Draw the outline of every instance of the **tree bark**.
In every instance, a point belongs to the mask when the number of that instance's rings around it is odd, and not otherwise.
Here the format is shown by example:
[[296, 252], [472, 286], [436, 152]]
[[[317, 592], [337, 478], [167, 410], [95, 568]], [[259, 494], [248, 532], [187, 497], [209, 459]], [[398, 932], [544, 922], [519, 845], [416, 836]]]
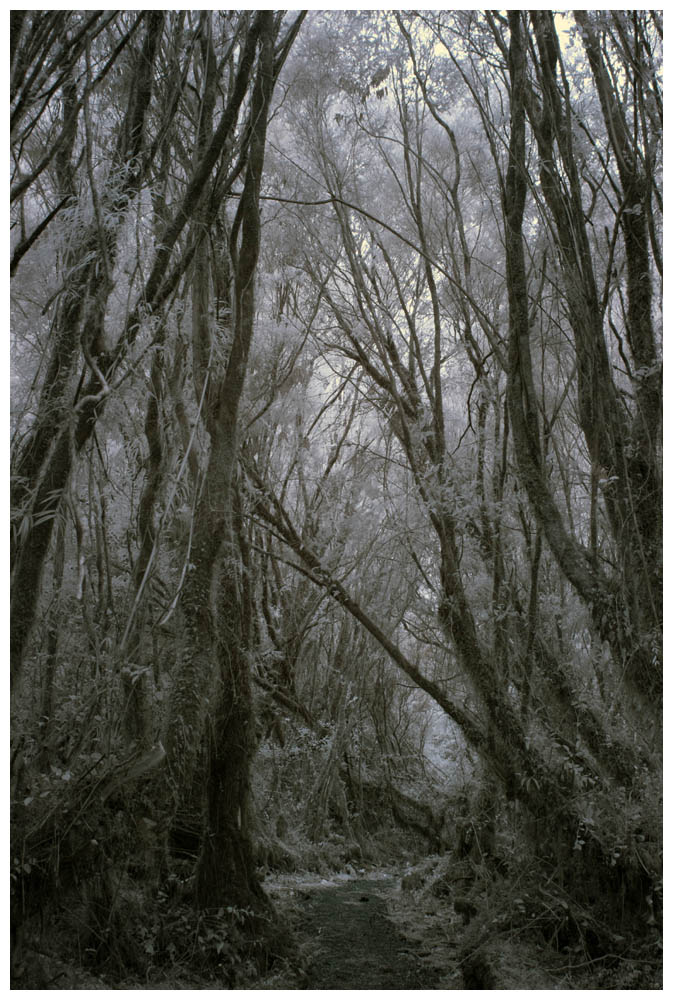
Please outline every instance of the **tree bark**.
[[253, 749], [252, 703], [250, 669], [250, 618], [241, 563], [240, 531], [236, 527], [234, 509], [234, 481], [238, 444], [238, 412], [254, 329], [254, 281], [260, 246], [259, 198], [266, 142], [266, 130], [274, 84], [274, 42], [277, 32], [272, 13], [260, 14], [259, 55], [250, 116], [250, 143], [244, 187], [230, 240], [234, 279], [233, 313], [234, 317], [233, 342], [225, 376], [218, 389], [214, 415], [217, 423], [213, 446], [222, 483], [220, 530], [215, 537], [221, 539], [223, 558], [219, 579], [218, 619], [215, 627], [217, 664], [220, 684], [211, 724], [208, 760], [206, 832], [197, 871], [197, 899], [200, 906], [211, 907], [230, 902], [259, 909], [264, 898], [255, 872], [248, 813], [249, 773]]

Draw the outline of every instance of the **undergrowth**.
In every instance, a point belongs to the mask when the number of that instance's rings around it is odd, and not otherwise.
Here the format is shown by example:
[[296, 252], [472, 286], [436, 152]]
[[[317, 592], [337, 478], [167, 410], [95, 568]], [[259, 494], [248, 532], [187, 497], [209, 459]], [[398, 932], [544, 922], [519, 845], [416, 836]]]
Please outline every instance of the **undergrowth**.
[[485, 858], [479, 862], [450, 853], [430, 859], [408, 872], [402, 879], [400, 897], [393, 906], [393, 915], [406, 934], [426, 949], [428, 959], [444, 973], [444, 989], [662, 989], [662, 945], [660, 929], [645, 922], [618, 933], [612, 925], [612, 915], [599, 905], [581, 905], [565, 891], [542, 861], [535, 858], [510, 858], [505, 873]]

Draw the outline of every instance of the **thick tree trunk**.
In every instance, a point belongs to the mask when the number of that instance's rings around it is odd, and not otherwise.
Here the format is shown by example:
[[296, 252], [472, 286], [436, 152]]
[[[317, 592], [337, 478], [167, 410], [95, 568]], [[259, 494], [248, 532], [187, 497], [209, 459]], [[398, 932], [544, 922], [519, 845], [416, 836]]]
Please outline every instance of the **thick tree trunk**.
[[197, 871], [197, 905], [201, 908], [228, 906], [256, 913], [254, 934], [262, 940], [261, 920], [269, 908], [256, 875], [248, 814], [249, 785], [254, 733], [249, 658], [251, 618], [235, 508], [236, 494], [234, 479], [238, 453], [238, 413], [254, 326], [254, 282], [260, 243], [259, 197], [266, 138], [266, 127], [274, 83], [274, 47], [278, 20], [270, 12], [258, 12], [251, 30], [259, 51], [250, 108], [246, 176], [230, 239], [230, 263], [220, 260], [218, 266], [233, 276], [231, 291], [225, 273], [213, 274], [218, 315], [230, 316], [231, 343], [223, 374], [214, 373], [216, 350], [206, 362], [209, 342], [223, 331], [212, 328], [210, 274], [201, 272], [195, 279], [193, 318], [195, 384], [204, 401], [204, 421], [211, 438], [209, 461], [196, 514], [189, 572], [180, 602], [184, 618], [184, 655], [175, 676], [166, 733], [167, 773], [161, 796], [167, 791], [173, 815], [196, 779], [195, 769], [204, 740], [207, 749], [205, 783], [205, 831]]
[[220, 475], [225, 477], [222, 516], [223, 562], [218, 582], [219, 590], [216, 650], [220, 684], [209, 736], [206, 834], [197, 873], [197, 899], [200, 906], [230, 905], [259, 907], [264, 897], [256, 877], [247, 811], [249, 772], [253, 749], [252, 700], [249, 667], [250, 621], [234, 514], [234, 478], [238, 444], [237, 419], [254, 327], [254, 281], [260, 245], [259, 197], [266, 139], [266, 128], [274, 83], [273, 70], [273, 49], [276, 30], [272, 13], [261, 14], [258, 66], [251, 106], [251, 136], [245, 183], [231, 236], [231, 253], [234, 272], [234, 336], [226, 374], [218, 390], [215, 413], [221, 454], [219, 462]]
[[200, 907], [216, 907], [224, 904], [242, 908], [262, 903], [263, 897], [255, 872], [249, 811], [250, 767], [255, 746], [249, 656], [251, 625], [244, 595], [240, 548], [230, 545], [221, 566], [217, 627], [218, 637], [215, 651], [219, 668], [215, 688], [216, 693], [207, 732], [208, 766], [206, 801], [206, 827], [197, 875], [197, 897]]

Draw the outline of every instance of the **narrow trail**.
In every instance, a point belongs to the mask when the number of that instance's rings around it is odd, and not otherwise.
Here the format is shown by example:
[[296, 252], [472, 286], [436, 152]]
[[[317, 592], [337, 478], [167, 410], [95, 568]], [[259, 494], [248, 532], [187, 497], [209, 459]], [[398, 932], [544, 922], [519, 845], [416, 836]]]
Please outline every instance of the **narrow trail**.
[[393, 890], [393, 880], [368, 878], [351, 880], [342, 883], [326, 882], [303, 893], [304, 911], [298, 930], [307, 943], [309, 962], [305, 988], [322, 990], [349, 989], [432, 989], [437, 977], [413, 951], [413, 946], [402, 937], [387, 915], [386, 896]]

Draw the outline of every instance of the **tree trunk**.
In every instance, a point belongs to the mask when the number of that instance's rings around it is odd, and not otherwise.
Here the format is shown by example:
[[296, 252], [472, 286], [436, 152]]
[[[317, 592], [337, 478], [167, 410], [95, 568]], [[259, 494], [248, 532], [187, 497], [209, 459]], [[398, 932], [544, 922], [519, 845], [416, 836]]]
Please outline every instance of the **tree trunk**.
[[216, 651], [219, 671], [215, 687], [216, 695], [207, 733], [208, 765], [206, 800], [206, 827], [197, 875], [197, 895], [199, 906], [206, 908], [226, 904], [241, 908], [262, 904], [263, 894], [256, 876], [252, 849], [249, 807], [250, 785], [250, 765], [255, 747], [249, 655], [251, 631], [250, 608], [245, 593], [240, 549], [234, 537], [223, 559], [220, 573]]
[[255, 872], [248, 817], [249, 771], [253, 748], [252, 702], [249, 666], [250, 618], [234, 514], [234, 480], [238, 442], [237, 416], [254, 328], [254, 281], [260, 245], [259, 195], [264, 159], [267, 122], [274, 83], [273, 49], [276, 30], [272, 14], [261, 14], [259, 58], [251, 105], [251, 136], [245, 183], [231, 235], [231, 254], [234, 272], [234, 336], [226, 374], [218, 390], [216, 406], [219, 475], [223, 480], [221, 532], [223, 559], [219, 577], [215, 650], [220, 683], [209, 736], [206, 834], [197, 872], [197, 899], [200, 906], [238, 905], [258, 909], [264, 897]]

